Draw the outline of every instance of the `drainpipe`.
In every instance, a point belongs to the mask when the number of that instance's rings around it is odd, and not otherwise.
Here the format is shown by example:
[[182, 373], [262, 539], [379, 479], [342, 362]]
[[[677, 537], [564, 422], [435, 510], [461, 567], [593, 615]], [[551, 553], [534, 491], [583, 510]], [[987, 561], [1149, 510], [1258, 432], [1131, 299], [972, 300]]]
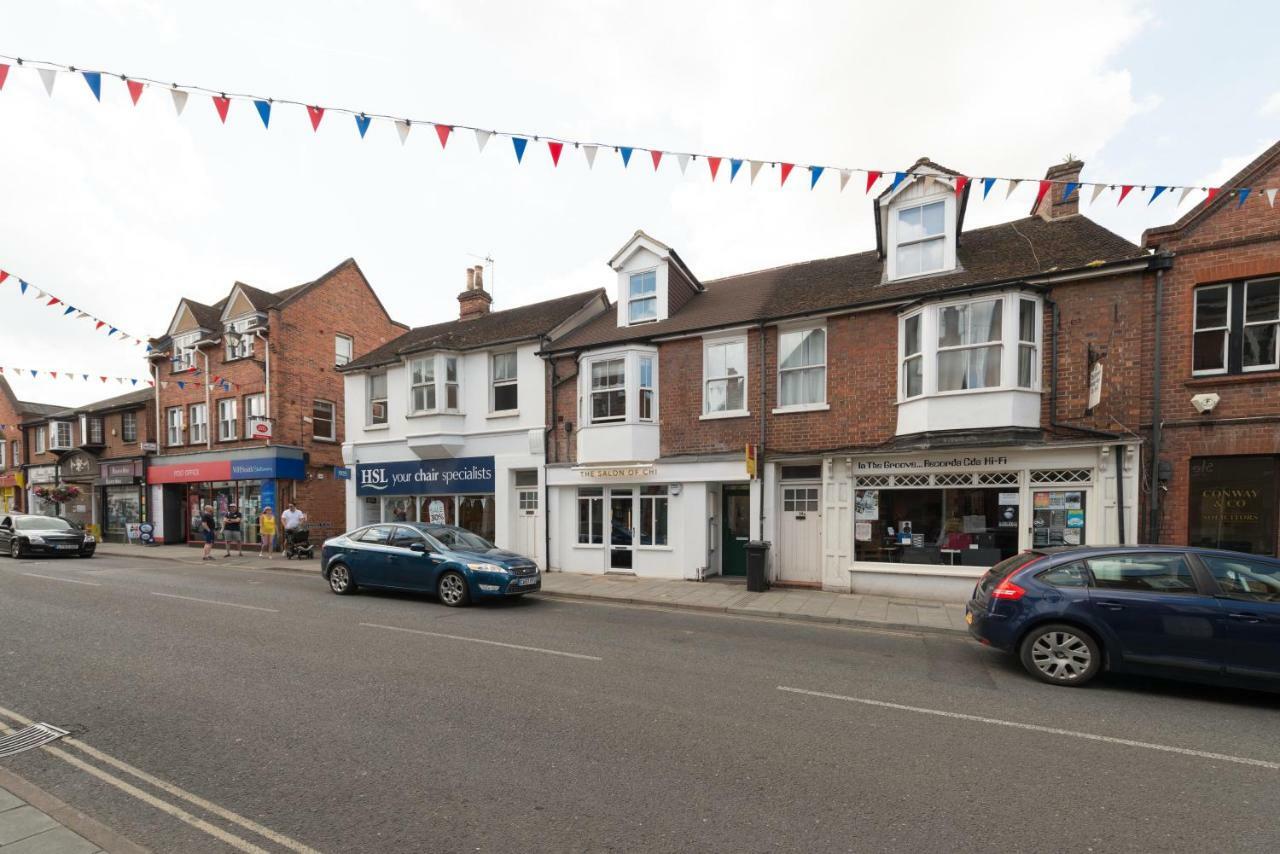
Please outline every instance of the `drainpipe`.
[[207, 450], [212, 450], [212, 434], [211, 423], [214, 414], [211, 407], [211, 388], [209, 368], [209, 360], [207, 352], [200, 350], [201, 354], [204, 358], [204, 371], [206, 378], [204, 385], [205, 389], [206, 417], [206, 446]]
[[1123, 476], [1124, 446], [1118, 443], [1114, 447], [1115, 461], [1115, 470], [1117, 482], [1116, 488], [1118, 521], [1118, 545], [1126, 545], [1126, 517]]
[[[267, 420], [273, 425], [274, 421], [272, 417], [271, 398], [270, 345], [263, 329], [258, 328], [255, 332], [255, 336], [263, 342], [264, 352], [264, 402]], [[266, 443], [268, 447], [274, 442], [274, 426], [273, 427], [273, 438]], [[302, 447], [302, 436], [299, 436], [299, 446]]]
[[1163, 282], [1164, 272], [1173, 267], [1173, 254], [1162, 252], [1152, 258], [1150, 266], [1155, 272], [1155, 285], [1153, 331], [1154, 337], [1152, 382], [1153, 382], [1152, 411], [1151, 463], [1149, 474], [1149, 500], [1148, 541], [1152, 544], [1159, 543], [1159, 524], [1161, 504], [1161, 487], [1159, 479], [1160, 456], [1162, 441], [1162, 387], [1162, 356]]
[[[553, 358], [546, 358], [551, 393], [550, 410], [548, 417], [549, 424], [544, 427], [543, 443], [542, 502], [544, 518], [544, 559], [546, 571], [550, 571], [551, 524], [550, 515], [550, 500], [547, 476], [551, 435], [555, 428], [557, 390], [555, 365]], [[540, 337], [540, 349], [545, 350], [551, 340], [545, 335]]]
[[760, 425], [756, 464], [756, 475], [760, 481], [760, 495], [759, 518], [760, 538], [764, 539], [765, 502], [763, 468], [766, 439], [766, 391], [765, 370], [766, 366], [765, 351], [766, 344], [765, 327], [765, 322], [761, 321], [758, 326], [759, 344], [759, 375]]
[[159, 362], [153, 362], [153, 366], [154, 385], [156, 441], [157, 455], [162, 454], [165, 446], [165, 439], [162, 435], [162, 415], [160, 397], [160, 388], [161, 384], [159, 366]]

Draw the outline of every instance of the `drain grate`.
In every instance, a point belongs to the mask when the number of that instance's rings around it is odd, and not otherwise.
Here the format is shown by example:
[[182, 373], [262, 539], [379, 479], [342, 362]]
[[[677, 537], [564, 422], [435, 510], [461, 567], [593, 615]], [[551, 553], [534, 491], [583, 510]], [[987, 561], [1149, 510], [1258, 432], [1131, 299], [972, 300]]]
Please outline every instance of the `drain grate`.
[[5, 758], [46, 744], [68, 735], [68, 731], [43, 723], [36, 723], [0, 737], [0, 758]]

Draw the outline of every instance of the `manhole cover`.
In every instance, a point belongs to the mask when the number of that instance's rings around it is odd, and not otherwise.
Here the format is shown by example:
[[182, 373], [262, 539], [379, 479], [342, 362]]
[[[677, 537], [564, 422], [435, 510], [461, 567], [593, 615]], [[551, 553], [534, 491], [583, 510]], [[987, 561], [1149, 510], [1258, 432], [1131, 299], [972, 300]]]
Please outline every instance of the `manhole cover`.
[[69, 732], [45, 723], [36, 723], [0, 737], [0, 758], [8, 757], [38, 747], [56, 740], [69, 734]]

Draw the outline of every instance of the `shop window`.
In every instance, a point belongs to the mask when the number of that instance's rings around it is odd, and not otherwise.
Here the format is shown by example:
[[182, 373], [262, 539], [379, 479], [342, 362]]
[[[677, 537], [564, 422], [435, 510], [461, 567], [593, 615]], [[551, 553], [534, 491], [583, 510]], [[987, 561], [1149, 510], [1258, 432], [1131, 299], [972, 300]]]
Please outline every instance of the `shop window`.
[[252, 438], [255, 424], [262, 421], [269, 420], [266, 408], [266, 398], [264, 394], [245, 395], [244, 404], [245, 438]]
[[1274, 278], [1198, 287], [1195, 291], [1193, 319], [1193, 373], [1197, 375], [1231, 374], [1280, 368], [1280, 278]]
[[665, 484], [655, 486], [645, 486], [640, 489], [640, 536], [639, 545], [644, 546], [666, 546], [668, 542], [668, 488]]
[[1188, 545], [1275, 556], [1277, 544], [1276, 522], [1279, 514], [1277, 480], [1280, 475], [1280, 463], [1275, 456], [1194, 457], [1190, 460]]
[[604, 500], [602, 487], [593, 488], [580, 488], [577, 492], [578, 514], [578, 532], [577, 543], [587, 545], [603, 545]]
[[382, 425], [387, 423], [388, 414], [387, 409], [387, 376], [384, 371], [367, 375], [367, 400], [366, 423], [370, 425]]
[[313, 400], [312, 425], [313, 438], [328, 441], [336, 441], [336, 408], [334, 403], [322, 400]]
[[458, 497], [458, 526], [475, 534], [490, 542], [494, 540], [496, 532], [496, 510], [495, 497], [491, 495], [470, 495]]
[[416, 499], [409, 497], [401, 497], [399, 498], [388, 498], [386, 505], [383, 521], [400, 522], [419, 521], [415, 514]]
[[628, 323], [633, 324], [653, 321], [657, 319], [657, 298], [656, 271], [649, 271], [630, 275], [628, 286]]
[[182, 407], [171, 407], [166, 410], [166, 444], [169, 446], [179, 446], [183, 444], [183, 430]]
[[138, 429], [137, 412], [129, 411], [121, 414], [121, 437], [123, 442], [132, 443], [138, 441]]
[[354, 342], [352, 338], [346, 335], [338, 334], [335, 337], [335, 366], [345, 366], [353, 360]]
[[208, 437], [207, 408], [205, 404], [201, 403], [190, 406], [188, 423], [189, 431], [189, 441], [192, 445], [206, 442]]
[[235, 398], [221, 400], [217, 402], [218, 426], [218, 437], [220, 441], [229, 441], [234, 440], [238, 437], [237, 430], [237, 402]]
[[917, 564], [952, 564], [989, 567], [1017, 553], [1019, 526], [1019, 493], [1015, 490], [971, 488], [945, 489], [928, 488], [914, 489], [855, 489], [855, 560], [867, 562]]
[[492, 370], [492, 387], [491, 410], [495, 412], [505, 412], [518, 410], [517, 354], [513, 352], [495, 354], [491, 356]]
[[704, 341], [703, 362], [704, 369], [703, 414], [721, 414], [746, 413], [747, 343], [745, 337], [729, 340], [715, 339]]
[[591, 422], [596, 423], [622, 421], [626, 419], [626, 375], [624, 358], [616, 358], [591, 362]]
[[425, 523], [451, 525], [456, 524], [456, 509], [454, 496], [425, 496], [418, 501], [419, 511], [419, 516], [418, 520]]
[[1037, 490], [1032, 493], [1032, 547], [1063, 546], [1073, 546], [1086, 544], [1086, 494], [1081, 490]]
[[780, 408], [815, 406], [826, 403], [826, 328], [815, 328], [782, 332], [779, 336], [779, 394]]

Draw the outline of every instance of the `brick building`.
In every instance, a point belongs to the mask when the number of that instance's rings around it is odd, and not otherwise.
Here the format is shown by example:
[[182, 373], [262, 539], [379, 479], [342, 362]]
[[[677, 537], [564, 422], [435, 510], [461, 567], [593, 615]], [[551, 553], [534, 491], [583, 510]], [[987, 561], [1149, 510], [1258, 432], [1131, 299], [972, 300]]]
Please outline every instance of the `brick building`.
[[[1158, 341], [1150, 340], [1154, 370], [1144, 411], [1145, 429], [1151, 440], [1156, 487], [1146, 505], [1145, 535], [1152, 541], [1212, 546], [1276, 556], [1280, 537], [1280, 327], [1280, 218], [1259, 189], [1241, 205], [1234, 194], [1224, 194], [1193, 209], [1171, 226], [1146, 231], [1143, 242], [1151, 250], [1170, 255], [1171, 268], [1162, 274], [1160, 290], [1162, 324]], [[1234, 187], [1280, 187], [1280, 146], [1278, 142], [1225, 184]]]
[[65, 408], [58, 405], [42, 404], [18, 400], [4, 375], [0, 374], [0, 511], [25, 511], [29, 504], [26, 493], [26, 482], [24, 469], [27, 459], [24, 424], [31, 420], [37, 420], [48, 414]]
[[341, 448], [344, 437], [343, 382], [336, 368], [404, 333], [406, 327], [392, 321], [355, 261], [350, 258], [315, 280], [273, 294], [238, 282], [225, 297], [209, 306], [188, 298], [181, 299], [166, 334], [152, 341], [156, 404], [155, 416], [160, 452], [147, 469], [152, 519], [161, 542], [185, 542], [193, 538], [191, 521], [202, 504], [213, 504], [218, 521], [231, 503], [237, 503], [246, 521], [246, 541], [258, 541], [257, 518], [263, 506], [272, 506], [277, 515], [290, 500], [306, 512], [316, 539], [344, 529], [344, 491], [334, 472], [342, 465]]
[[[553, 371], [547, 398], [553, 427], [547, 458], [552, 568], [685, 578], [743, 572], [745, 542], [752, 538], [771, 541], [770, 573], [777, 582], [833, 589], [950, 597], [964, 595], [987, 566], [1030, 545], [1136, 541], [1144, 329], [1151, 315], [1146, 278], [1151, 255], [1078, 214], [1076, 193], [1064, 199], [1061, 183], [1024, 219], [984, 228], [963, 228], [971, 184], [956, 191], [957, 173], [922, 158], [906, 179], [874, 200], [877, 250], [701, 282], [675, 250], [639, 231], [611, 260], [617, 283], [617, 309], [552, 342], [545, 352]], [[1077, 180], [1081, 162], [1052, 166], [1046, 177], [1064, 182]], [[1101, 365], [1100, 401], [1089, 409], [1089, 379]], [[754, 445], [761, 477], [751, 479], [743, 456]]]

